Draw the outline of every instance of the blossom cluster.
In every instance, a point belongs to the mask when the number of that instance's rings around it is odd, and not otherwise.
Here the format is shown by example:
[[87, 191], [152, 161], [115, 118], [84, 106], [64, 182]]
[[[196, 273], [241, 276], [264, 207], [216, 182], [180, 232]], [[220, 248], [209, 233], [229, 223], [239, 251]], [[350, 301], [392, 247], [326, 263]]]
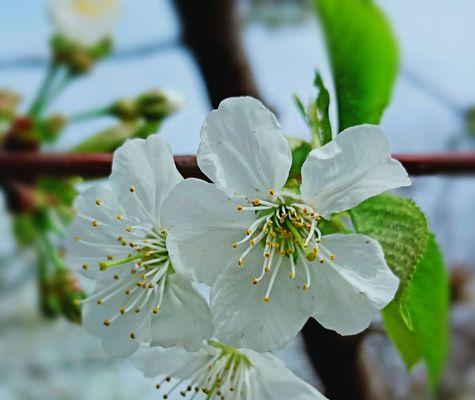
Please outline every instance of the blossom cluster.
[[[83, 316], [85, 330], [101, 339], [104, 351], [111, 356], [125, 357], [134, 354], [135, 364], [148, 376], [161, 376], [157, 386], [165, 398], [175, 393], [190, 397], [200, 393], [208, 399], [324, 399], [323, 395], [288, 371], [283, 364], [268, 352], [280, 347], [296, 336], [309, 317], [313, 317], [325, 327], [344, 335], [356, 334], [367, 327], [375, 314], [393, 300], [400, 280], [389, 270], [380, 244], [368, 236], [352, 233], [350, 225], [340, 233], [327, 233], [324, 225], [366, 199], [388, 190], [411, 184], [407, 174], [399, 162], [391, 158], [387, 139], [377, 126], [365, 125], [349, 128], [322, 147], [312, 150], [302, 167], [300, 188], [286, 185], [293, 156], [276, 117], [255, 98], [240, 97], [227, 99], [207, 117], [202, 129], [197, 159], [199, 167], [212, 183], [182, 177], [176, 168], [170, 146], [158, 135], [128, 141], [114, 153], [112, 173], [106, 185], [94, 184], [78, 197], [75, 204], [76, 216], [70, 227], [67, 242], [67, 262], [96, 283], [96, 291], [84, 301]], [[209, 300], [196, 289], [196, 282], [211, 287]]]

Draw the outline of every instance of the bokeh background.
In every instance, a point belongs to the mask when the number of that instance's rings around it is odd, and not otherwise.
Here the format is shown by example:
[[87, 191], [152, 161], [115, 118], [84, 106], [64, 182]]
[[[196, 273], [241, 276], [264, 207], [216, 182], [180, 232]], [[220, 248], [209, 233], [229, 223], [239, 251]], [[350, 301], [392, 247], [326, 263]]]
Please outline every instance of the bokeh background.
[[[390, 140], [393, 152], [423, 153], [453, 150], [475, 150], [475, 122], [470, 120], [470, 111], [475, 105], [475, 23], [475, 3], [470, 0], [398, 0], [376, 1], [387, 15], [398, 37], [401, 53], [401, 66], [391, 103], [382, 120], [382, 125]], [[97, 340], [85, 334], [80, 327], [61, 320], [51, 322], [42, 319], [37, 310], [32, 254], [18, 251], [12, 238], [8, 214], [2, 198], [0, 225], [0, 399], [110, 399], [119, 400], [156, 398], [153, 382], [141, 377], [126, 361], [112, 361], [104, 358]], [[117, 55], [99, 64], [87, 78], [73, 84], [57, 102], [65, 112], [107, 103], [119, 97], [136, 94], [152, 87], [170, 88], [184, 94], [186, 103], [181, 111], [165, 121], [160, 131], [170, 142], [175, 154], [196, 154], [201, 124], [211, 108], [201, 74], [193, 58], [180, 39], [180, 25], [171, 0], [127, 0], [115, 39]], [[303, 0], [240, 0], [238, 9], [243, 44], [261, 95], [274, 109], [289, 136], [306, 137], [308, 131], [293, 102], [292, 95], [296, 94], [309, 101], [315, 93], [312, 84], [315, 70], [321, 71], [326, 81], [332, 83], [322, 35], [312, 12], [311, 2]], [[452, 311], [452, 348], [448, 367], [442, 385], [440, 399], [475, 400], [475, 286], [471, 277], [475, 274], [475, 177], [454, 177], [434, 176], [414, 179], [414, 186], [403, 193], [415, 199], [426, 213], [443, 249], [452, 274], [455, 296]], [[3, 1], [0, 7], [0, 87], [8, 87], [23, 94], [25, 101], [33, 96], [43, 75], [42, 62], [48, 58], [48, 39], [52, 32], [43, 0]], [[384, 399], [426, 399], [424, 371], [418, 367], [409, 375], [388, 340], [376, 330], [365, 339], [361, 357], [369, 371], [367, 384]], [[320, 384], [309, 362], [301, 337], [278, 352], [294, 372], [313, 384]], [[70, 129], [51, 150], [66, 149], [111, 122], [105, 119]]]

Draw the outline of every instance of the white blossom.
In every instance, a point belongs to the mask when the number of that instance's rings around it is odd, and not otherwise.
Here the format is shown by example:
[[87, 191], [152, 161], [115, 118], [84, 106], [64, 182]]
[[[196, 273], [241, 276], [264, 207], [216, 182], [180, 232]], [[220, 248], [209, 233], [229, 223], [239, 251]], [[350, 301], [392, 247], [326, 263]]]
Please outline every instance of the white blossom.
[[266, 351], [281, 346], [295, 336], [310, 315], [324, 326], [345, 335], [357, 333], [366, 328], [374, 315], [392, 300], [398, 287], [398, 280], [386, 264], [381, 246], [370, 237], [358, 234], [334, 234], [323, 236], [320, 229], [323, 219], [328, 219], [335, 213], [350, 209], [362, 201], [387, 190], [411, 184], [407, 174], [399, 162], [391, 158], [386, 137], [377, 126], [363, 125], [347, 129], [324, 146], [311, 152], [302, 169], [302, 182], [298, 195], [284, 188], [291, 164], [290, 149], [275, 116], [257, 100], [245, 97], [227, 99], [206, 118], [201, 134], [201, 142], [197, 157], [199, 167], [215, 184], [193, 179], [185, 180], [173, 190], [164, 205], [164, 217], [168, 227], [167, 244], [176, 269], [211, 286], [211, 309], [217, 337], [234, 346]]
[[212, 333], [211, 319], [207, 302], [186, 279], [176, 273], [170, 261], [166, 244], [166, 227], [162, 222], [162, 204], [171, 189], [183, 179], [176, 169], [171, 151], [164, 139], [157, 135], [152, 135], [147, 140], [137, 139], [126, 142], [114, 155], [112, 173], [109, 181], [110, 189], [96, 184], [79, 195], [75, 203], [76, 216], [68, 230], [66, 262], [97, 283], [95, 294], [85, 300], [83, 315], [85, 330], [101, 339], [104, 350], [111, 356], [125, 356], [134, 352], [143, 341], [162, 346], [180, 345], [190, 349], [196, 349]]
[[210, 340], [201, 350], [191, 353], [178, 348], [162, 349], [145, 349], [135, 357], [134, 364], [148, 377], [153, 377], [157, 379], [156, 388], [162, 394], [161, 398], [167, 399], [174, 395], [186, 398], [214, 400], [222, 399], [233, 400], [322, 400], [326, 398], [314, 388], [290, 372], [280, 360], [268, 353], [261, 354], [247, 349], [236, 349], [218, 341]]
[[57, 31], [57, 33], [73, 42], [86, 46], [93, 46], [102, 40], [112, 36], [120, 15], [121, 9], [121, 0], [49, 0], [49, 13]]

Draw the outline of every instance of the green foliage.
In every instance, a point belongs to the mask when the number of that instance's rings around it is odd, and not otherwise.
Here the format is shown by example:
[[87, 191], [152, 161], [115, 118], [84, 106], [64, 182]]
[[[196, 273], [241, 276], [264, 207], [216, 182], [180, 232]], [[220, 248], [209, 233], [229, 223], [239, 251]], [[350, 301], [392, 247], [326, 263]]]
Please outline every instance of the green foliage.
[[311, 144], [303, 140], [287, 137], [291, 149], [292, 157], [292, 162], [289, 174], [289, 180], [294, 179], [298, 179], [300, 176], [302, 166], [311, 150], [312, 150]]
[[[425, 363], [431, 388], [435, 390], [443, 370], [448, 350], [448, 323], [449, 297], [448, 280], [443, 258], [434, 236], [431, 234], [422, 258], [418, 264], [405, 296], [401, 304], [393, 302], [383, 311], [385, 327], [390, 337], [400, 352], [409, 369], [421, 358]], [[407, 318], [402, 317], [403, 313], [407, 313], [411, 322], [410, 326], [406, 322]]]
[[295, 103], [307, 125], [308, 125], [311, 130], [312, 140], [311, 147], [316, 148], [320, 147], [332, 140], [332, 131], [329, 116], [329, 111], [330, 97], [329, 93], [325, 87], [322, 79], [319, 73], [317, 71], [315, 78], [314, 84], [317, 91], [315, 101], [306, 108], [298, 96], [294, 96]]
[[426, 219], [423, 213], [412, 200], [399, 196], [384, 194], [366, 200], [351, 211], [351, 217], [357, 232], [368, 235], [379, 241], [384, 251], [386, 260], [390, 268], [400, 278], [399, 299], [404, 293], [413, 275], [417, 265], [425, 249], [428, 236], [428, 227]]
[[[332, 131], [329, 116], [329, 112], [330, 96], [328, 91], [325, 87], [322, 79], [319, 73], [316, 73], [315, 81], [314, 84], [318, 91], [318, 94], [316, 98], [315, 103], [310, 109], [309, 118], [311, 123], [313, 140], [314, 144], [317, 143], [321, 146], [324, 145], [332, 140]], [[319, 147], [314, 145], [313, 147]]]
[[389, 102], [393, 84], [398, 70], [398, 56], [397, 43], [393, 33], [384, 15], [371, 0], [314, 0], [317, 13], [320, 19], [325, 36], [336, 90], [339, 114], [339, 130], [364, 123], [378, 123], [385, 108]]

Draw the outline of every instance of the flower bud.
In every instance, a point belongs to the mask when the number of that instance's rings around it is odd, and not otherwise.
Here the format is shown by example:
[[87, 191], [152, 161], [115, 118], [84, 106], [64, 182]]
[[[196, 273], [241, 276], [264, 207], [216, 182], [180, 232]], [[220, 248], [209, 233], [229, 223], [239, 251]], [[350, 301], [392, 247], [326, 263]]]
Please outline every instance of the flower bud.
[[158, 89], [154, 89], [139, 96], [136, 101], [136, 104], [138, 111], [143, 118], [150, 121], [160, 120], [178, 111], [184, 103], [184, 99], [180, 94], [176, 92]]
[[52, 39], [50, 44], [54, 60], [57, 64], [61, 64], [67, 67], [72, 75], [79, 75], [89, 72], [95, 63], [109, 55], [112, 50], [112, 41], [107, 38], [92, 46], [87, 47], [79, 43], [73, 42], [62, 36], [56, 35]]
[[0, 89], [0, 120], [5, 120], [9, 121], [13, 119], [15, 115], [17, 107], [21, 99], [20, 95], [14, 92], [7, 89]]
[[55, 141], [59, 134], [64, 128], [66, 124], [66, 119], [63, 115], [59, 114], [54, 114], [39, 122], [37, 129], [38, 131], [38, 136], [41, 142], [45, 143], [49, 143]]

